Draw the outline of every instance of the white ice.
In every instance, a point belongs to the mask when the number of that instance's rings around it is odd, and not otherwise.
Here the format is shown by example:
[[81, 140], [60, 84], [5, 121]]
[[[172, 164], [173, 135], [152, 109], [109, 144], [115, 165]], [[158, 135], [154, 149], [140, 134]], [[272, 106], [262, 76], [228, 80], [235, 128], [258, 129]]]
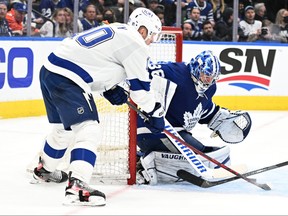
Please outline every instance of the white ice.
[[[66, 184], [41, 184], [33, 185], [29, 183], [30, 177], [26, 172], [26, 168], [40, 148], [42, 141], [50, 127], [45, 116], [37, 117], [6, 119], [0, 120], [0, 150], [1, 154], [0, 161], [1, 166], [0, 187], [0, 215], [288, 215], [288, 166], [272, 170], [252, 176], [259, 182], [269, 184], [272, 189], [271, 191], [265, 191], [258, 187], [241, 179], [236, 181], [205, 189], [187, 183], [151, 186], [101, 185], [94, 185], [97, 189], [105, 193], [107, 197], [107, 205], [103, 207], [71, 207], [63, 206], [64, 191]], [[232, 164], [246, 164], [249, 170], [256, 169], [286, 161], [288, 157], [287, 127], [288, 117], [288, 111], [249, 111], [253, 122], [250, 133], [246, 140], [240, 144], [230, 145], [231, 151]], [[198, 126], [194, 131], [194, 136], [209, 145], [224, 145], [220, 138], [209, 139], [210, 132], [206, 127]]]

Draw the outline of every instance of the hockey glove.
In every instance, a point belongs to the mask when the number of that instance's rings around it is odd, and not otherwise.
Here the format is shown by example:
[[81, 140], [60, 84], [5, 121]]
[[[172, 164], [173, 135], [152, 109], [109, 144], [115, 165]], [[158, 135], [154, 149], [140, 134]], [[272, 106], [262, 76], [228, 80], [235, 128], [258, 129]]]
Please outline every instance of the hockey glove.
[[163, 117], [164, 111], [160, 103], [156, 103], [155, 106], [155, 107], [151, 112], [147, 113], [146, 114], [147, 119], [144, 119], [144, 123], [147, 128], [153, 133], [155, 134], [159, 134], [159, 133], [163, 132], [165, 124], [164, 121], [164, 115]]
[[208, 126], [213, 132], [210, 137], [214, 137], [218, 135], [222, 140], [230, 144], [242, 142], [247, 136], [249, 133], [251, 126], [252, 121], [251, 120], [250, 115], [246, 112], [241, 111], [239, 110], [234, 112], [230, 112], [232, 111], [226, 109], [220, 108], [220, 109], [211, 120], [208, 125]]
[[121, 105], [127, 102], [128, 98], [128, 95], [126, 91], [121, 87], [117, 85], [115, 87], [111, 88], [111, 89], [104, 92], [103, 95], [112, 105]]

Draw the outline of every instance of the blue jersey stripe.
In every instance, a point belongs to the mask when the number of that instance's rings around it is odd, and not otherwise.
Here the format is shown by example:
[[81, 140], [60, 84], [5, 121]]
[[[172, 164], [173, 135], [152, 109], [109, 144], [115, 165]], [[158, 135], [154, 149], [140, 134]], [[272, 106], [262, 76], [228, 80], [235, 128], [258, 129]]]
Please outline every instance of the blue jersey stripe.
[[55, 65], [66, 69], [76, 74], [80, 77], [87, 83], [93, 82], [93, 80], [89, 73], [88, 73], [82, 68], [74, 63], [67, 60], [61, 58], [57, 56], [53, 53], [51, 53], [48, 57], [49, 62]]
[[54, 159], [59, 159], [63, 157], [66, 151], [66, 149], [55, 149], [50, 146], [47, 142], [46, 140], [44, 148], [45, 155], [46, 154], [50, 157]]
[[96, 154], [89, 150], [81, 148], [76, 148], [71, 151], [71, 158], [70, 163], [74, 162], [72, 161], [80, 160], [85, 161], [90, 164], [94, 167], [96, 159]]
[[138, 79], [131, 79], [133, 80], [129, 80], [130, 84], [130, 90], [135, 91], [140, 90], [144, 90], [149, 91], [150, 89], [150, 82], [141, 81]]

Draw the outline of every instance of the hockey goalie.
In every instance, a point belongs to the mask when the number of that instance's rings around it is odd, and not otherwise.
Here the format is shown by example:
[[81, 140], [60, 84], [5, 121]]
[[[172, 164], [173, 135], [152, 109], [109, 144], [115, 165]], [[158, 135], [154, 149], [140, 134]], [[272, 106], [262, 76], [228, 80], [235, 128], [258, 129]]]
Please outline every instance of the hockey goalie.
[[[182, 137], [185, 142], [226, 166], [231, 164], [230, 155], [230, 149], [228, 145], [217, 147], [204, 145], [196, 138], [198, 134], [192, 134], [192, 130], [196, 124], [206, 124], [208, 128], [212, 130], [211, 138], [218, 136], [225, 142], [231, 144], [236, 144], [241, 142], [248, 136], [251, 126], [251, 119], [249, 113], [241, 111], [237, 111], [233, 112], [216, 104], [212, 100], [216, 90], [216, 82], [220, 75], [220, 63], [217, 57], [210, 51], [204, 51], [200, 53], [188, 63], [172, 63], [150, 64], [149, 69], [152, 80], [151, 88], [157, 89], [161, 86], [159, 81], [153, 86], [153, 80], [160, 80], [159, 76], [168, 80], [176, 84], [174, 95], [166, 103], [166, 119], [178, 133]], [[139, 149], [139, 154], [137, 168], [137, 180], [138, 184], [152, 184], [177, 182], [179, 179], [176, 174], [179, 169], [183, 169], [195, 175], [199, 176], [195, 169], [190, 165], [186, 159], [173, 144], [164, 133], [156, 134], [152, 134], [153, 129], [145, 119], [138, 117], [137, 140], [137, 145]], [[220, 168], [215, 164], [199, 155], [197, 156], [208, 168], [215, 169]], [[166, 94], [162, 97], [167, 99]]]

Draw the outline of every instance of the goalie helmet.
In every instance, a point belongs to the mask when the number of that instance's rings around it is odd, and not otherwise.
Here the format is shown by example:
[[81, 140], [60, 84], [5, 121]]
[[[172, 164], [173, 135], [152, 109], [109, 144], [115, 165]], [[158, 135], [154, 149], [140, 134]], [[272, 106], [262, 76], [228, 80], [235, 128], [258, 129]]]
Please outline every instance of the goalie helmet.
[[162, 28], [162, 24], [158, 16], [148, 9], [143, 7], [139, 7], [134, 10], [129, 17], [128, 23], [127, 24], [133, 27], [138, 31], [138, 29], [142, 26], [146, 27], [147, 31], [148, 29], [147, 36], [145, 39], [146, 40], [151, 37], [153, 37], [153, 42], [156, 42], [160, 40], [161, 38], [161, 33], [160, 35]]
[[203, 96], [205, 91], [212, 85], [214, 84], [219, 77], [221, 70], [219, 59], [210, 51], [203, 51], [194, 58], [191, 59], [190, 64], [190, 71], [197, 91], [200, 96]]

